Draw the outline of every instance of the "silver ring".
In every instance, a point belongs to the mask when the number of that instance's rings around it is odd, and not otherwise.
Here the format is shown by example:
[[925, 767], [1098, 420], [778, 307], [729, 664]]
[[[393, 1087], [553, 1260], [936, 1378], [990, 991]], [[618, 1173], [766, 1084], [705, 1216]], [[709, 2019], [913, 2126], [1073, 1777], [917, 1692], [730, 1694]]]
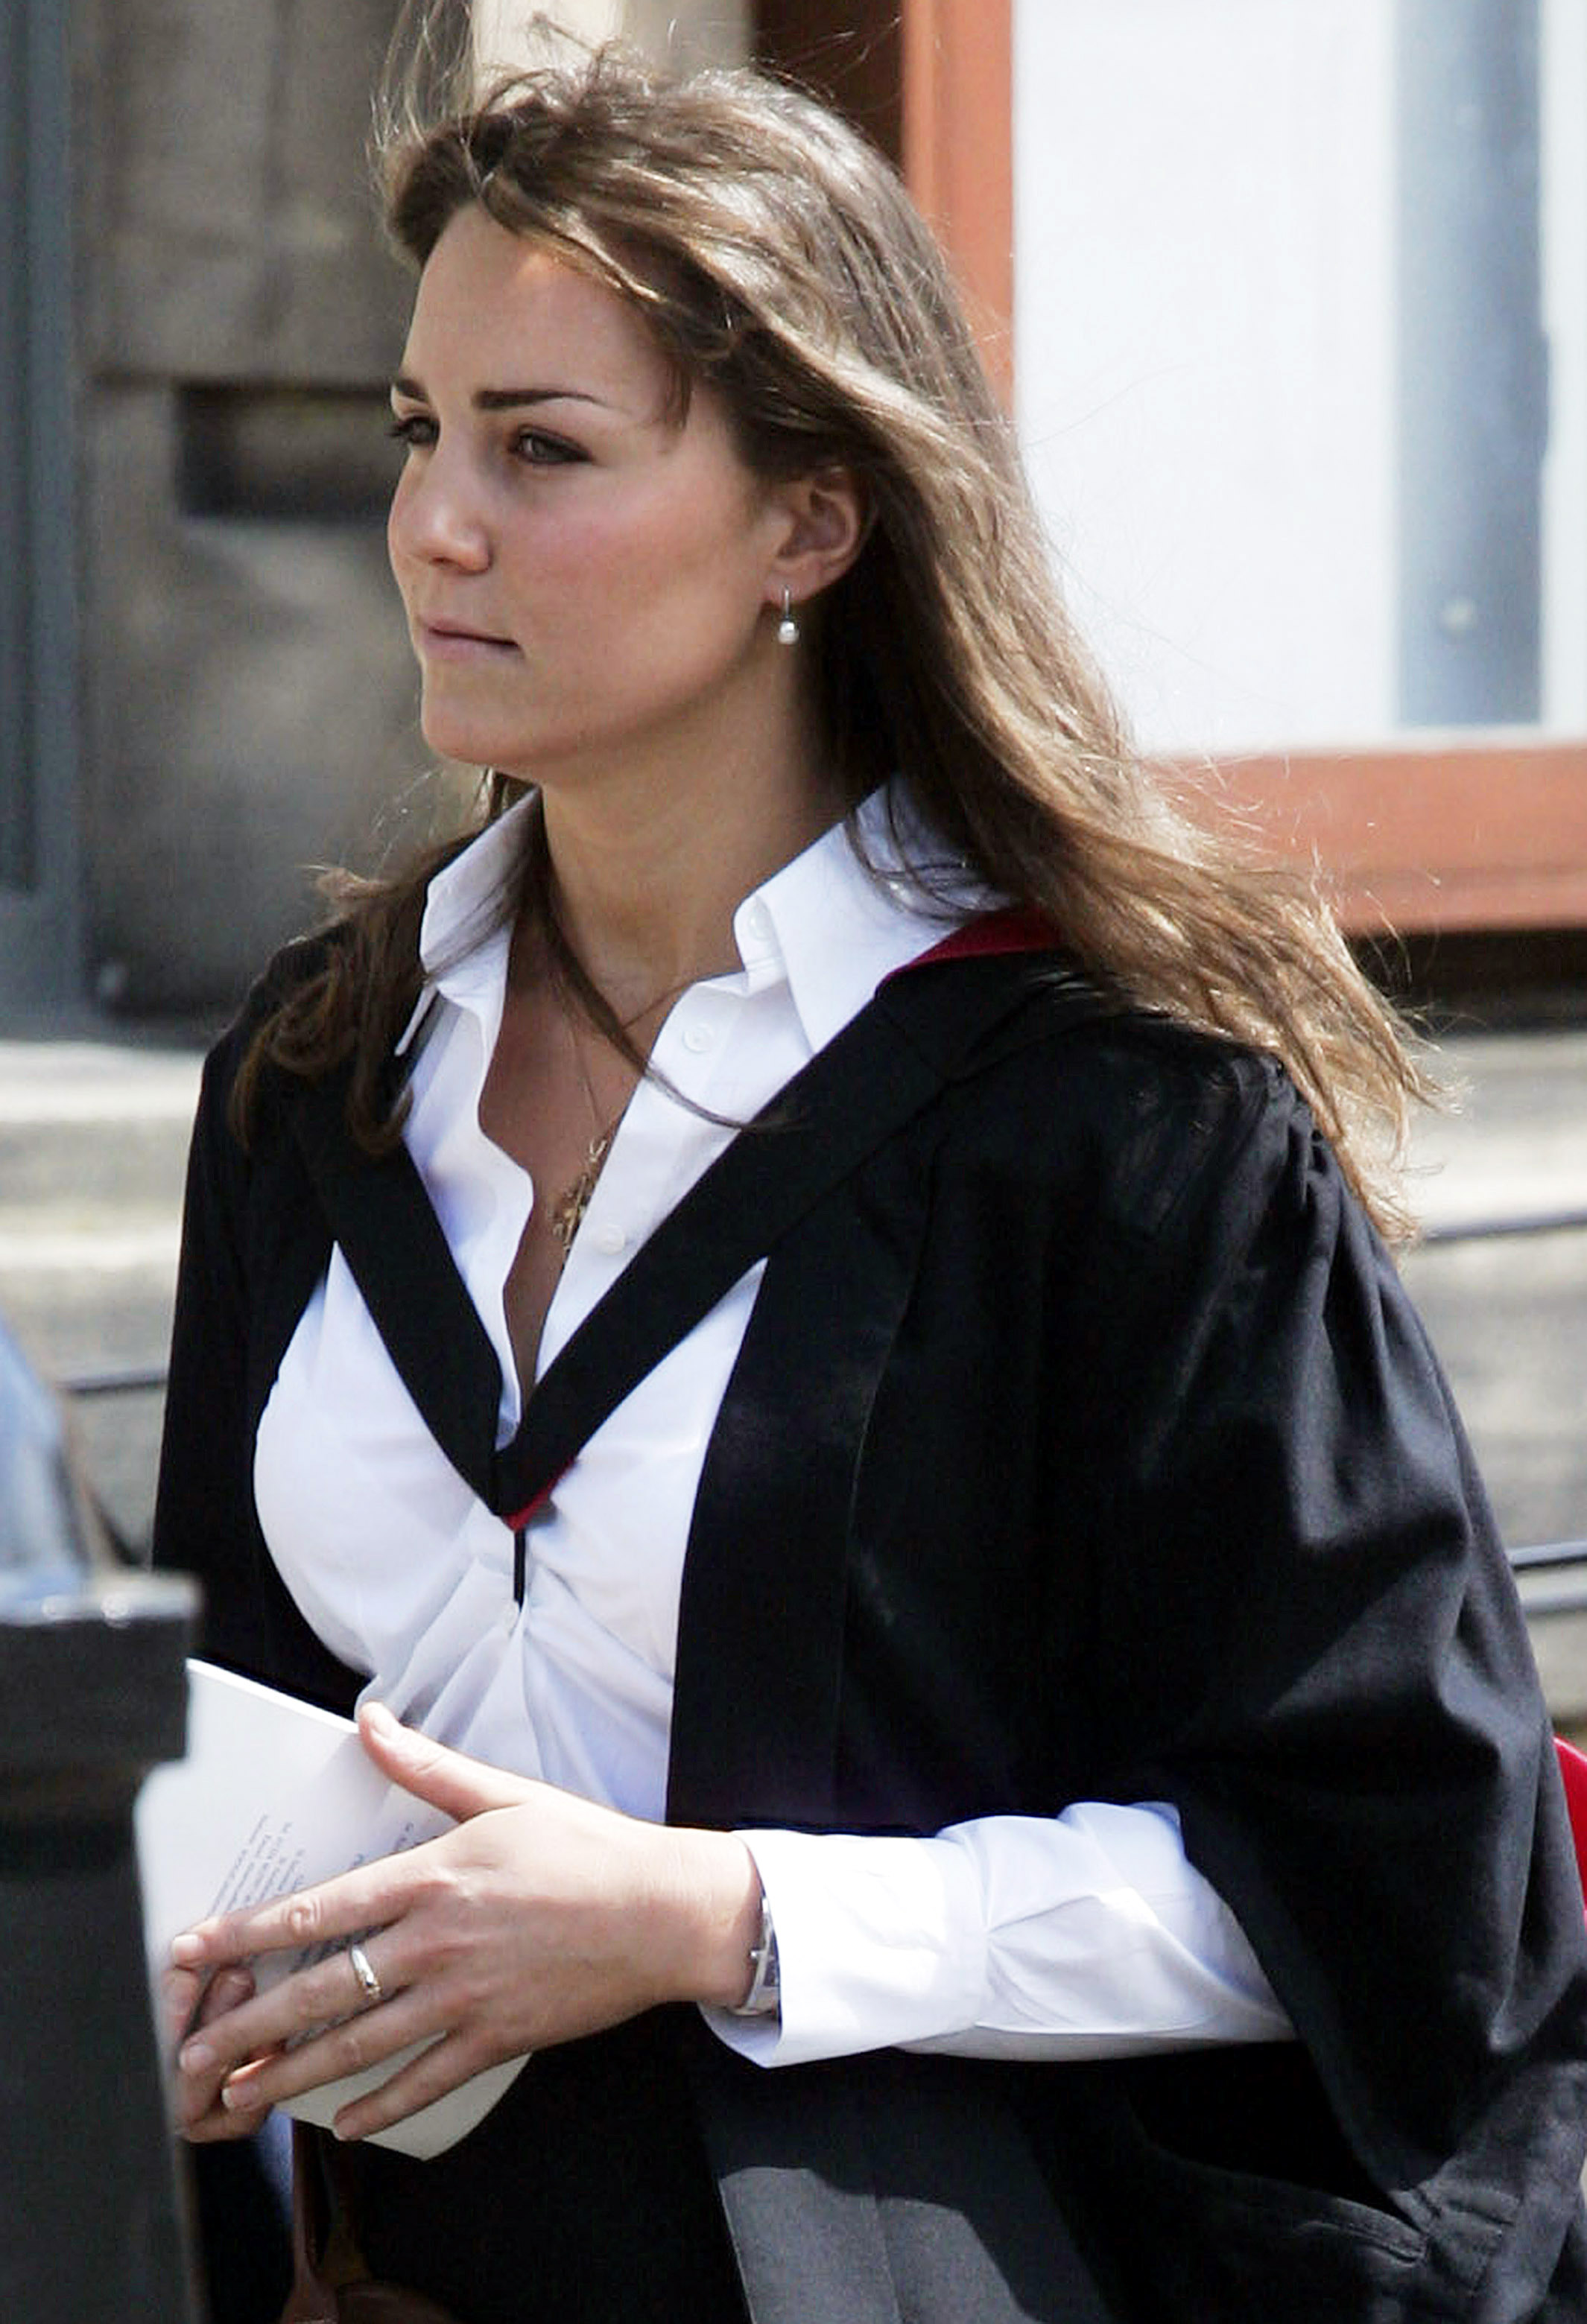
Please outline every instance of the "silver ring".
[[373, 2006], [381, 2002], [383, 1997], [381, 1981], [361, 1943], [355, 1939], [346, 1944], [346, 1955], [358, 1983], [363, 2002], [366, 2006]]

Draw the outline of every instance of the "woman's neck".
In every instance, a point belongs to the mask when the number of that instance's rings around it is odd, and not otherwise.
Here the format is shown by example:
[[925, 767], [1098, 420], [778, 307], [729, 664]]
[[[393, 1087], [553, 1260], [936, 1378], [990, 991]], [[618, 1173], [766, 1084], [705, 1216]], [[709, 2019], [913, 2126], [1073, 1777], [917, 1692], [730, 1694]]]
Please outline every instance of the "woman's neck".
[[641, 787], [591, 783], [541, 792], [552, 893], [560, 931], [586, 973], [623, 1021], [637, 1019], [688, 984], [738, 966], [733, 918], [743, 898], [810, 844], [842, 815], [845, 802], [830, 776], [797, 762], [770, 779], [765, 767], [720, 765], [678, 785], [651, 781]]

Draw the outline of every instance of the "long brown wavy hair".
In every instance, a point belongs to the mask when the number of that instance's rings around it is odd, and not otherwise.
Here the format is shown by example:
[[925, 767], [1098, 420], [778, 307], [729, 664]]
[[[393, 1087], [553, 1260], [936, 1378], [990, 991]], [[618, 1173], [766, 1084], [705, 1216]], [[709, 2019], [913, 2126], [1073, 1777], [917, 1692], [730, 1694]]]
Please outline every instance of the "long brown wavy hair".
[[[387, 223], [399, 249], [421, 270], [451, 217], [470, 205], [613, 288], [642, 315], [672, 368], [680, 409], [702, 382], [722, 400], [751, 469], [779, 480], [841, 464], [863, 480], [872, 521], [860, 558], [826, 596], [817, 638], [826, 746], [850, 804], [900, 770], [948, 848], [1001, 895], [1042, 913], [1088, 971], [1136, 1002], [1281, 1056], [1381, 1227], [1407, 1230], [1397, 1173], [1410, 1100], [1426, 1088], [1394, 1013], [1358, 969], [1313, 882], [1252, 861], [1235, 834], [1188, 814], [1138, 755], [1066, 613], [1008, 420], [991, 389], [941, 254], [894, 171], [861, 135], [806, 94], [751, 69], [707, 70], [675, 80], [613, 47], [518, 74], [436, 114], [392, 104], [380, 142]], [[311, 1074], [353, 1055], [352, 1123], [370, 1146], [396, 1135], [383, 1070], [421, 985], [416, 945], [427, 881], [466, 833], [394, 878], [350, 889], [325, 964], [274, 1012], [256, 1043], [241, 1103], [263, 1060]], [[531, 850], [501, 910], [547, 912], [544, 869]], [[494, 816], [519, 790], [498, 778], [486, 784], [480, 816]]]

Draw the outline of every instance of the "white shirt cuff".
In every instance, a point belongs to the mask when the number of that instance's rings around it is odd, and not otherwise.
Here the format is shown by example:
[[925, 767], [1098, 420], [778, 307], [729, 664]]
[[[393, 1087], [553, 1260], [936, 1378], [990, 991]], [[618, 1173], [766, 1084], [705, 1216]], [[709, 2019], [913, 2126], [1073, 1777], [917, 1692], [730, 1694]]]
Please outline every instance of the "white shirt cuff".
[[713, 2031], [741, 2054], [764, 2064], [789, 2064], [887, 2046], [932, 2048], [984, 2056], [1082, 2058], [1188, 2045], [1286, 2038], [1291, 2030], [1232, 1913], [1184, 1856], [1177, 1817], [1169, 1806], [1078, 1803], [1055, 1819], [992, 1817], [958, 1825], [930, 1840], [745, 1831], [777, 1926], [781, 1986], [780, 2017], [743, 2018], [707, 2009]]

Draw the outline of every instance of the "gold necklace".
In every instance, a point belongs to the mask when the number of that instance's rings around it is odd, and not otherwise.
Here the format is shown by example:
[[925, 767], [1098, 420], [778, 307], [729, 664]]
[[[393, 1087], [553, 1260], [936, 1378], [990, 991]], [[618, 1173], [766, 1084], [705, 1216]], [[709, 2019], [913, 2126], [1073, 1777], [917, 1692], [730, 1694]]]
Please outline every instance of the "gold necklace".
[[569, 1014], [564, 1012], [563, 1020], [575, 1063], [583, 1085], [593, 1129], [585, 1160], [578, 1172], [551, 1204], [549, 1214], [549, 1230], [558, 1247], [564, 1267], [595, 1190], [622, 1118], [621, 1110], [603, 1129], [591, 1078]]
[[[548, 1222], [564, 1266], [593, 1195], [628, 1102], [603, 1126], [587, 1065], [575, 1029], [575, 1005], [552, 955], [551, 973], [571, 1051], [585, 1093], [593, 1130], [582, 1167], [551, 1204]], [[691, 974], [653, 998], [621, 1024], [624, 1035], [657, 1009], [669, 1004], [699, 979]]]

